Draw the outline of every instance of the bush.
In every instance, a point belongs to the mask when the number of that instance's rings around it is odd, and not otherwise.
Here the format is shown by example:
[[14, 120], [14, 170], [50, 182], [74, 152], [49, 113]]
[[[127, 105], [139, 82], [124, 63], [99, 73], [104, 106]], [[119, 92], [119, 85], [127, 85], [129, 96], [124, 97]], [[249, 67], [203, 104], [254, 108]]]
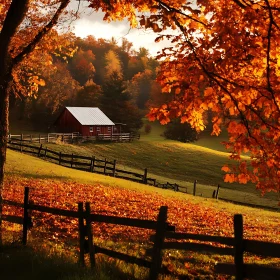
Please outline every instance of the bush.
[[187, 142], [193, 142], [197, 140], [198, 140], [198, 136], [197, 132], [193, 129], [191, 127], [188, 123], [184, 123], [182, 124], [179, 119], [177, 119], [167, 124], [164, 134], [165, 138], [173, 140], [175, 140], [186, 143]]
[[144, 128], [146, 134], [149, 134], [151, 131], [151, 125], [150, 124], [146, 124]]

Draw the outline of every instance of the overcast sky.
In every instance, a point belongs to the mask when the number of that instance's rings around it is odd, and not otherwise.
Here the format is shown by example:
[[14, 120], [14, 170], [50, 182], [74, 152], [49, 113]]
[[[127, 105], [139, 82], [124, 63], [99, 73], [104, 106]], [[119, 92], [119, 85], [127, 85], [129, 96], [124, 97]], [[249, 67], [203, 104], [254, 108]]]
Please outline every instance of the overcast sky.
[[[133, 47], [136, 51], [140, 47], [144, 47], [148, 49], [150, 54], [154, 56], [162, 49], [162, 47], [168, 44], [165, 42], [155, 43], [156, 34], [154, 34], [152, 30], [147, 30], [131, 29], [127, 20], [120, 22], [120, 21], [108, 23], [103, 21], [103, 14], [100, 12], [96, 13], [92, 13], [91, 10], [86, 8], [86, 1], [81, 3], [80, 9], [81, 15], [80, 19], [76, 20], [72, 23], [73, 27], [73, 31], [75, 35], [84, 38], [91, 35], [97, 38], [111, 39], [113, 36], [120, 44], [124, 36], [128, 41], [133, 42]], [[72, 0], [71, 7], [75, 6], [77, 2], [74, 0]]]

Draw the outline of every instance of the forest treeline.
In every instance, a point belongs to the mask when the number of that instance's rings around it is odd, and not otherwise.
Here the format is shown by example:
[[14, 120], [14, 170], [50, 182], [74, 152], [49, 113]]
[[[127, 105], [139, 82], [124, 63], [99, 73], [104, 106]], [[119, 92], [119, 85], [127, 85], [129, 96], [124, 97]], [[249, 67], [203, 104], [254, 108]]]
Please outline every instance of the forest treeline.
[[[149, 51], [143, 47], [138, 50], [134, 49], [132, 43], [123, 37], [120, 45], [114, 38], [110, 40], [96, 38], [92, 36], [83, 39], [75, 37], [72, 33], [62, 37], [57, 34], [58, 47], [47, 53], [43, 52], [35, 57], [31, 57], [22, 72], [25, 77], [19, 77], [22, 87], [14, 88], [11, 93], [10, 112], [12, 119], [29, 121], [35, 129], [46, 130], [52, 130], [52, 125], [64, 106], [76, 106], [99, 107], [113, 122], [126, 124], [129, 131], [138, 130], [142, 125], [142, 118], [148, 113], [148, 107], [162, 103], [167, 96], [161, 94], [161, 87], [156, 81], [156, 72], [160, 63], [149, 55]], [[23, 94], [22, 90], [28, 90], [27, 94]], [[34, 82], [29, 80], [34, 78]]]

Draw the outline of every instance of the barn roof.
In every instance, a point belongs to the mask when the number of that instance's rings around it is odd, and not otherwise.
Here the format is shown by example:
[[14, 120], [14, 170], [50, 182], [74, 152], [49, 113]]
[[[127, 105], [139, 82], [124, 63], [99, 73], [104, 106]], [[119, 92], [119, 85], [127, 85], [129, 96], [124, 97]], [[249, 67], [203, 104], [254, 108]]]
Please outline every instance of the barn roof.
[[115, 125], [99, 108], [95, 107], [66, 107], [67, 110], [78, 120], [80, 124], [85, 125]]

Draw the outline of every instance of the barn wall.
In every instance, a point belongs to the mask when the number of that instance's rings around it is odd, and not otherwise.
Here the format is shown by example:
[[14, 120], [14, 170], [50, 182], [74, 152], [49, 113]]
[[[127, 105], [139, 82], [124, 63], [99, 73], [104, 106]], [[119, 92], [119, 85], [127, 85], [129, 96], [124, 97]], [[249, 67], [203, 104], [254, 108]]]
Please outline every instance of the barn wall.
[[[114, 126], [92, 126], [93, 127], [93, 131], [91, 132], [90, 133], [90, 128], [91, 126], [87, 125], [83, 126], [82, 125], [82, 130], [81, 134], [84, 136], [97, 136], [99, 134], [111, 134], [111, 131], [115, 131], [113, 129]], [[98, 129], [99, 127], [99, 131]]]
[[65, 133], [69, 133], [76, 132], [82, 133], [82, 126], [73, 116], [69, 111], [65, 109], [61, 115], [59, 117], [56, 122], [56, 128], [57, 132]]

